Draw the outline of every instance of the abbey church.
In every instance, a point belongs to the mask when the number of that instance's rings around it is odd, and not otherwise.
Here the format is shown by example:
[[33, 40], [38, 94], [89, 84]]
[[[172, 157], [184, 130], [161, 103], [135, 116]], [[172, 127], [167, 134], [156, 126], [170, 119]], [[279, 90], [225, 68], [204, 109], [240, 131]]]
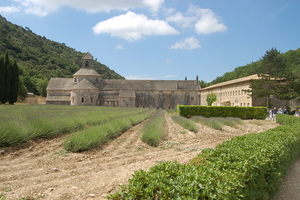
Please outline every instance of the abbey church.
[[200, 105], [200, 87], [198, 77], [194, 80], [135, 80], [113, 79], [103, 79], [94, 69], [94, 61], [92, 56], [90, 53], [86, 53], [82, 58], [82, 67], [73, 76], [73, 78], [51, 78], [46, 90], [47, 90], [46, 104], [73, 105], [105, 106], [120, 107], [139, 107], [156, 108], [171, 109], [176, 108], [177, 105]]

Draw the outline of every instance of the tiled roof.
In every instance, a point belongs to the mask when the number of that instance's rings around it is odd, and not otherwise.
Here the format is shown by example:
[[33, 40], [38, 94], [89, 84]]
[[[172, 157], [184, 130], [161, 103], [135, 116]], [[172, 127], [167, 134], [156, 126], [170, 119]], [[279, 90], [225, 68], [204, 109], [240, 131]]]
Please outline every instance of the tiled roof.
[[51, 78], [47, 87], [46, 90], [70, 90], [71, 86], [72, 88], [74, 84], [73, 82], [73, 79], [71, 78]]
[[106, 79], [101, 82], [99, 90], [162, 90], [160, 91], [167, 90], [200, 90], [200, 85], [195, 81], [182, 81], [162, 80], [131, 80], [113, 79], [115, 80], [110, 79]]
[[133, 90], [120, 90], [119, 93], [119, 97], [125, 97], [130, 98], [131, 97], [135, 97], [135, 91]]
[[83, 79], [78, 83], [71, 88], [73, 91], [73, 89], [76, 90], [100, 90], [97, 87], [88, 80], [84, 78], [85, 79]]
[[253, 75], [241, 78], [228, 81], [216, 84], [206, 87], [200, 90], [204, 90], [211, 89], [224, 86], [229, 85], [240, 83], [253, 80], [253, 79], [257, 79], [259, 78], [257, 74]]
[[82, 58], [83, 59], [93, 59], [93, 56], [88, 52], [89, 53], [85, 53]]
[[195, 79], [195, 81], [183, 80], [185, 81], [167, 80], [135, 80], [113, 79], [105, 79], [101, 81], [98, 86], [96, 86], [88, 80], [84, 78], [78, 84], [74, 84], [72, 78], [52, 78], [49, 83], [47, 90], [57, 90], [86, 89], [101, 90], [123, 91], [124, 96], [134, 96], [133, 94], [129, 94], [129, 91], [133, 91], [132, 92], [141, 90], [144, 91], [149, 91], [153, 90], [155, 91], [178, 90], [182, 90], [186, 91], [193, 90], [200, 90], [200, 86]]
[[102, 76], [98, 74], [94, 69], [82, 68], [76, 72], [73, 76], [73, 77], [76, 76], [96, 76], [100, 77]]

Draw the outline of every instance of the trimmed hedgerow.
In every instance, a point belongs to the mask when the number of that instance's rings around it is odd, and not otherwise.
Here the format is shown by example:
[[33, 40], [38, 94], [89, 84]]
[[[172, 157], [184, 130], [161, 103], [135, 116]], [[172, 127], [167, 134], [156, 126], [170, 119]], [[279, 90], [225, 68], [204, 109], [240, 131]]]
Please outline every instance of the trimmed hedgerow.
[[300, 118], [298, 117], [293, 116], [291, 115], [281, 114], [277, 114], [276, 117], [276, 122], [284, 125], [289, 125], [291, 124], [300, 123]]
[[278, 190], [283, 177], [287, 170], [289, 165], [299, 156], [300, 150], [300, 122], [286, 126], [280, 126], [262, 133], [254, 133], [236, 137], [230, 140], [225, 142], [213, 149], [208, 149], [204, 150], [188, 164], [183, 165], [176, 162], [164, 162], [151, 168], [147, 171], [141, 170], [135, 172], [132, 179], [129, 180], [129, 185], [121, 186], [120, 191], [110, 195], [108, 199], [116, 200], [127, 199], [159, 199], [163, 200], [170, 199], [211, 199], [226, 200], [253, 199], [266, 200], [272, 198]]
[[195, 116], [214, 117], [232, 117], [244, 119], [265, 119], [267, 116], [267, 108], [265, 107], [248, 107], [226, 106], [208, 106], [186, 105], [177, 105], [177, 110], [180, 116], [189, 117]]

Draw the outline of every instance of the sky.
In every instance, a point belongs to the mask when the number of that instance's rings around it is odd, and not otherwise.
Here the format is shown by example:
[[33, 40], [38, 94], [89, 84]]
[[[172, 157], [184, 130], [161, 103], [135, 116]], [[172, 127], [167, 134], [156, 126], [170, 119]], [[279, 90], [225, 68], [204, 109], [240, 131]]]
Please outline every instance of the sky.
[[60, 43], [64, 43], [68, 46], [78, 51], [91, 53], [95, 59], [127, 79], [140, 80], [185, 80], [195, 80], [197, 75], [201, 81], [209, 82], [227, 72], [233, 71], [237, 67], [242, 66], [259, 60], [270, 48], [275, 48], [283, 53], [300, 48], [300, 0], [295, 0], [0, 0], [0, 14], [9, 21], [20, 26], [30, 28], [34, 33]]

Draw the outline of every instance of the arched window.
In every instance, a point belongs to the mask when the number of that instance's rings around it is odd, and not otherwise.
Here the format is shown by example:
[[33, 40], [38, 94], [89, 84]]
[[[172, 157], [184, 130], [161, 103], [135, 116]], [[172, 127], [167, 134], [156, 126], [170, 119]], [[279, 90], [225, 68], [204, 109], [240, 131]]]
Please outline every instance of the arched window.
[[86, 66], [88, 69], [89, 65], [89, 61], [86, 61]]
[[84, 97], [81, 98], [81, 103], [84, 103]]

